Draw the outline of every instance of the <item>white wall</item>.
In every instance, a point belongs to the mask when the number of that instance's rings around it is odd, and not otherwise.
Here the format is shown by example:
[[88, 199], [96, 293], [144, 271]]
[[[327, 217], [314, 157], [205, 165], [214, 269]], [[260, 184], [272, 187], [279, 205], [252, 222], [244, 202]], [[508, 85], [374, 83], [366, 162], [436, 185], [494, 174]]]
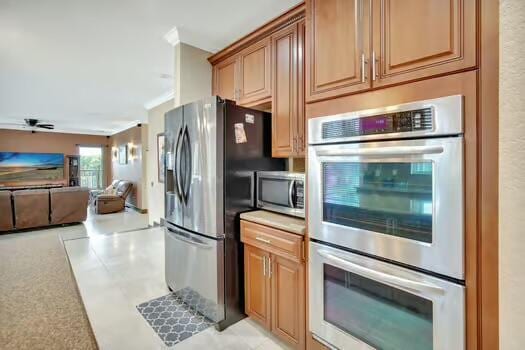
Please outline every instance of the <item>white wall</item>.
[[175, 94], [174, 105], [177, 106], [195, 101], [207, 96], [211, 96], [212, 68], [207, 59], [211, 53], [184, 43], [180, 43], [175, 46]]
[[153, 222], [160, 223], [160, 219], [164, 214], [164, 184], [158, 182], [158, 166], [157, 161], [158, 157], [157, 146], [157, 134], [164, 132], [164, 113], [173, 108], [173, 99], [172, 99], [148, 111], [148, 154], [146, 166], [147, 168], [147, 181], [146, 185], [147, 189], [149, 224], [153, 226]]
[[499, 168], [500, 174], [499, 199], [500, 206], [499, 210], [500, 270], [500, 350], [520, 350], [525, 348], [525, 184], [525, 0], [500, 0], [500, 104], [499, 108], [500, 132]]

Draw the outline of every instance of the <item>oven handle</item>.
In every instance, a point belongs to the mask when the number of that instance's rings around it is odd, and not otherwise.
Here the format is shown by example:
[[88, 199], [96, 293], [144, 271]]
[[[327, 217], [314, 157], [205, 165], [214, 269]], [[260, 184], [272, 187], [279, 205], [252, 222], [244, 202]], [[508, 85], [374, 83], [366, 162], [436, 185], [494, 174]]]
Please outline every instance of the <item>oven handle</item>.
[[336, 256], [325, 250], [317, 250], [318, 254], [325, 258], [341, 265], [349, 271], [368, 278], [376, 280], [376, 281], [392, 285], [413, 291], [417, 293], [425, 292], [428, 293], [442, 295], [444, 294], [444, 290], [438, 286], [431, 284], [416, 281], [396, 276], [391, 275], [365, 267], [342, 258], [338, 256]]
[[316, 150], [316, 154], [319, 156], [384, 156], [407, 155], [413, 155], [436, 154], [443, 153], [444, 149], [442, 146], [399, 146], [397, 147], [384, 147], [372, 148], [350, 149], [328, 149]]

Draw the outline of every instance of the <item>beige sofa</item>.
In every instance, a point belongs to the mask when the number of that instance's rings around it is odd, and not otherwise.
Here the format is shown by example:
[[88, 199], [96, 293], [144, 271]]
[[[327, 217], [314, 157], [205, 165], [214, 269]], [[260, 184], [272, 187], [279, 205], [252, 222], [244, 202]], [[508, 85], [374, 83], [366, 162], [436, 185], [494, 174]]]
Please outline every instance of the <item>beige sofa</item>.
[[0, 191], [0, 231], [14, 230], [13, 215], [11, 197], [11, 191]]
[[51, 225], [72, 223], [85, 221], [87, 217], [87, 209], [89, 201], [89, 190], [81, 187], [65, 187], [63, 188], [50, 189], [50, 223]]
[[53, 225], [73, 223], [85, 221], [87, 217], [87, 211], [89, 199], [89, 189], [78, 187], [65, 187], [48, 190], [46, 189], [33, 189], [13, 191], [0, 191], [0, 231], [8, 231], [16, 229], [26, 229]]
[[125, 203], [126, 199], [131, 192], [134, 185], [129, 181], [121, 180], [116, 187], [113, 185], [115, 181], [113, 183], [110, 187], [114, 187], [114, 193], [105, 193], [98, 195], [94, 201], [95, 212], [98, 214], [102, 214], [113, 213], [121, 211], [125, 209]]
[[17, 229], [21, 229], [45, 226], [49, 225], [49, 190], [45, 189], [40, 190], [20, 190], [12, 192], [15, 216], [15, 226]]

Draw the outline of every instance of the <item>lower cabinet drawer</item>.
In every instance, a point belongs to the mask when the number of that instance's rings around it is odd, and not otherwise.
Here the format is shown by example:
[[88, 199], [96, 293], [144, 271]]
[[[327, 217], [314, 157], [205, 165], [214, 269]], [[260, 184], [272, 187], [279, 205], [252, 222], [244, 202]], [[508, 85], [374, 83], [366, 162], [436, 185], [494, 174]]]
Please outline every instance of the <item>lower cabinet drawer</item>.
[[304, 251], [303, 236], [298, 235], [266, 226], [242, 220], [241, 221], [241, 241], [246, 244], [263, 249], [267, 251], [295, 261], [304, 261]]

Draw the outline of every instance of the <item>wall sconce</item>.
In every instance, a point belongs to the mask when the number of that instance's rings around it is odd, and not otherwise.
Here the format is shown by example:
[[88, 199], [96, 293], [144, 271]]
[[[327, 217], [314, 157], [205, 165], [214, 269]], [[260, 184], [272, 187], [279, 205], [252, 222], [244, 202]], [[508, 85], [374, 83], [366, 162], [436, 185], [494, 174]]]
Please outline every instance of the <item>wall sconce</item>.
[[118, 149], [116, 147], [112, 147], [112, 159], [113, 161], [117, 161], [118, 159]]
[[128, 145], [129, 159], [133, 161], [135, 158], [136, 160], [136, 150], [137, 146], [136, 146], [132, 143], [128, 143]]

